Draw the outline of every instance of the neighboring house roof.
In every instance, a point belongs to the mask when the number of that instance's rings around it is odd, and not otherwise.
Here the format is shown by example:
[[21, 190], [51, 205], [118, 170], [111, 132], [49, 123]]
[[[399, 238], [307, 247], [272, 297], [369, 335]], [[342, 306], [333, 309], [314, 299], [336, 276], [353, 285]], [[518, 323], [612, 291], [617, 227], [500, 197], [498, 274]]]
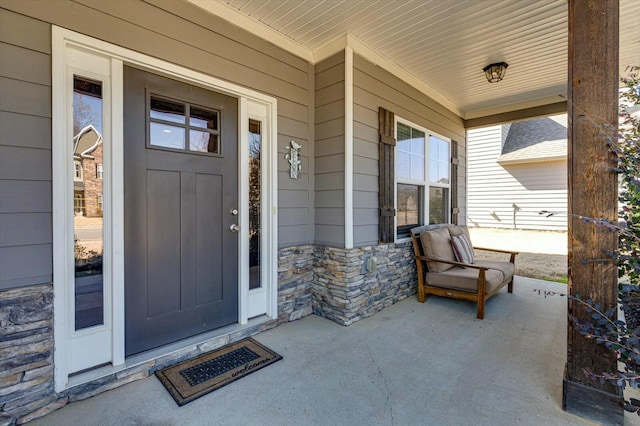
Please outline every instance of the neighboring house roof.
[[525, 121], [512, 123], [502, 149], [502, 153], [497, 160], [502, 165], [511, 164], [567, 160], [567, 115], [561, 115]]
[[74, 157], [84, 158], [91, 157], [91, 153], [102, 143], [103, 139], [101, 134], [93, 125], [89, 124], [82, 129], [73, 139], [74, 143]]

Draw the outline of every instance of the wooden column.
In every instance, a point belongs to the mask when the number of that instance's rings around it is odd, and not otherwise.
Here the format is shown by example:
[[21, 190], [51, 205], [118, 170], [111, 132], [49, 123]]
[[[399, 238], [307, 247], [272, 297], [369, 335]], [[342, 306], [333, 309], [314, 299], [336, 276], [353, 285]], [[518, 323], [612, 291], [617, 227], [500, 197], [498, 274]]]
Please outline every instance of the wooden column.
[[[619, 80], [618, 71], [619, 5], [617, 0], [569, 0], [568, 93], [568, 228], [569, 294], [585, 299], [590, 298], [603, 306], [605, 310], [617, 304], [617, 269], [605, 252], [616, 248], [616, 235], [591, 223], [586, 223], [576, 216], [617, 219], [617, 176], [612, 170], [612, 157], [601, 134], [601, 125], [613, 125], [617, 129], [618, 91]], [[563, 406], [567, 411], [606, 424], [622, 424], [623, 420], [620, 395], [615, 387], [609, 384], [602, 385], [585, 377], [583, 370], [587, 368], [597, 372], [615, 372], [617, 368], [615, 355], [604, 347], [584, 338], [570, 324], [568, 330], [567, 364], [563, 390]], [[569, 314], [584, 319], [590, 316], [579, 303], [569, 301]], [[605, 264], [602, 259], [609, 259]]]

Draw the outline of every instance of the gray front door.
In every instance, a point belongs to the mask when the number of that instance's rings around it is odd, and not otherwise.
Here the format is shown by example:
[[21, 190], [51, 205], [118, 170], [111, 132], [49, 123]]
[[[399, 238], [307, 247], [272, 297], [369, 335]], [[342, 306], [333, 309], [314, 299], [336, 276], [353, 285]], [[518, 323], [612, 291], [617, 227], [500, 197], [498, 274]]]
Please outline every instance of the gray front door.
[[233, 323], [238, 320], [238, 235], [229, 228], [237, 223], [238, 195], [238, 139], [237, 99], [184, 83], [125, 66], [124, 78], [125, 292], [126, 354], [130, 355]]

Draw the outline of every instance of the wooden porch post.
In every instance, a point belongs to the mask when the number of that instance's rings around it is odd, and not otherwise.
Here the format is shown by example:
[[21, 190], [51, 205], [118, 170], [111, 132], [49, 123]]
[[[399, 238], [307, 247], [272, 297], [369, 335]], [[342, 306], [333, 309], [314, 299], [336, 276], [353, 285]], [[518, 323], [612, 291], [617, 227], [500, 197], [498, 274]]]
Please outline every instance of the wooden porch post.
[[[612, 157], [597, 124], [606, 123], [617, 127], [618, 96], [619, 78], [618, 73], [619, 5], [617, 0], [569, 0], [568, 78], [568, 209], [569, 213], [568, 230], [569, 294], [585, 299], [590, 298], [607, 310], [617, 304], [617, 270], [611, 259], [605, 263], [596, 260], [609, 259], [605, 251], [615, 249], [617, 242], [615, 234], [579, 219], [576, 215], [613, 220], [617, 219], [617, 176], [612, 170]], [[615, 355], [604, 347], [586, 339], [569, 324], [566, 373], [563, 385], [563, 408], [567, 411], [606, 424], [623, 424], [623, 414], [620, 395], [617, 389], [609, 384], [602, 385], [585, 377], [583, 370], [587, 368], [597, 372], [615, 372], [617, 368]], [[586, 320], [590, 316], [577, 302], [569, 302], [569, 314]]]

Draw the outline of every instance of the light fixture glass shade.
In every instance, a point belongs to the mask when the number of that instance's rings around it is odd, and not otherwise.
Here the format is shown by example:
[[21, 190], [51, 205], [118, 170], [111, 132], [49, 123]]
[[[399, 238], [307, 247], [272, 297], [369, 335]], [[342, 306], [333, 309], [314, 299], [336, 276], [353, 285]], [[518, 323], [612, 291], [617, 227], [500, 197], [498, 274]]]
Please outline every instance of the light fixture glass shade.
[[483, 70], [487, 79], [491, 83], [500, 82], [504, 77], [508, 64], [504, 62], [500, 63], [495, 63], [485, 66]]

